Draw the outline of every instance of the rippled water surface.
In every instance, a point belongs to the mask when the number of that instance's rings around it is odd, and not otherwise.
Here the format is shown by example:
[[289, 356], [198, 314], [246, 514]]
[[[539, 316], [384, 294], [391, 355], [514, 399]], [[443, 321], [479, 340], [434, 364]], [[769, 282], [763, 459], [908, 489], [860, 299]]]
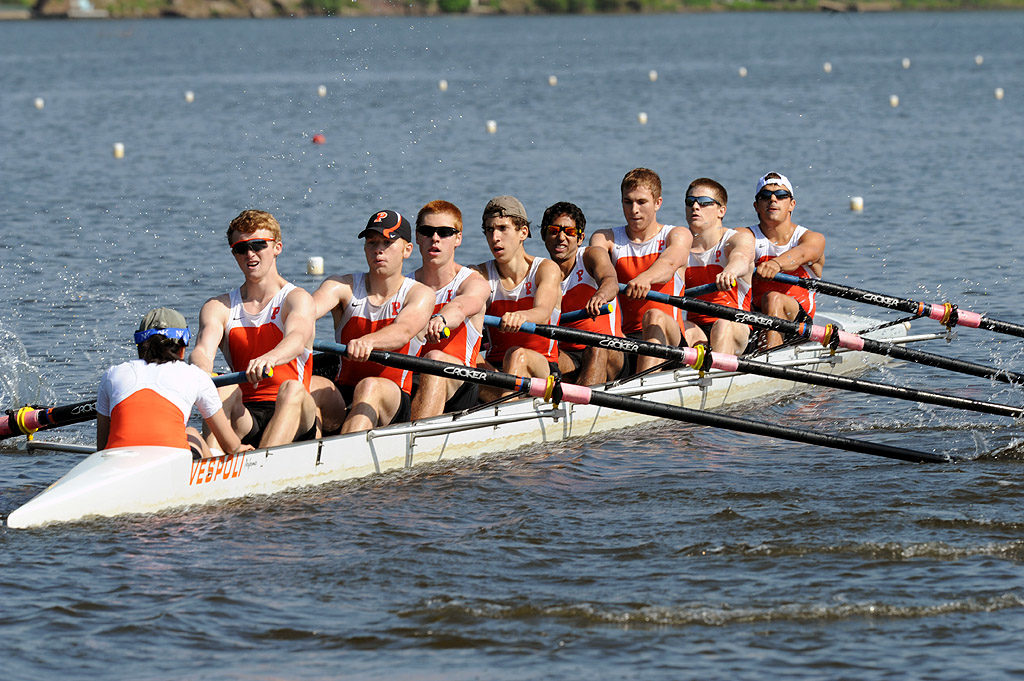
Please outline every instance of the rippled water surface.
[[[694, 176], [718, 177], [731, 192], [727, 224], [750, 224], [753, 181], [766, 170], [779, 169], [796, 182], [798, 220], [827, 234], [827, 278], [915, 299], [953, 302], [1000, 319], [1022, 322], [1020, 151], [1024, 142], [1024, 15], [1015, 13], [700, 16], [0, 23], [0, 291], [0, 406], [70, 403], [91, 396], [104, 369], [131, 356], [130, 333], [143, 311], [158, 304], [179, 307], [194, 324], [201, 302], [240, 281], [222, 234], [231, 218], [247, 206], [272, 210], [285, 228], [282, 273], [305, 287], [318, 285], [303, 269], [309, 255], [323, 255], [331, 272], [361, 267], [355, 236], [370, 213], [390, 207], [411, 215], [427, 200], [444, 197], [463, 207], [468, 228], [460, 259], [485, 260], [486, 248], [474, 227], [489, 196], [513, 192], [535, 217], [557, 199], [578, 202], [593, 228], [619, 223], [618, 181], [634, 165], [656, 168], [665, 182], [662, 222], [683, 223], [682, 191]], [[669, 422], [553, 447], [533, 448], [306, 490], [183, 511], [28, 531], [0, 530], [0, 635], [6, 648], [0, 678], [263, 679], [295, 678], [444, 679], [712, 678], [1003, 679], [1024, 673], [1024, 493], [1019, 422], [815, 388], [735, 409], [740, 415], [962, 457], [956, 465], [926, 467]], [[79, 461], [80, 454], [26, 452], [23, 441], [0, 444], [0, 515], [6, 516]], [[897, 362], [870, 378], [1016, 405], [1024, 402], [1018, 389]], [[1024, 372], [1020, 339], [967, 329], [928, 350]], [[78, 425], [47, 437], [88, 444], [92, 429]], [[821, 307], [893, 317], [892, 313], [827, 299]], [[850, 196], [864, 196], [864, 213], [848, 211]]]

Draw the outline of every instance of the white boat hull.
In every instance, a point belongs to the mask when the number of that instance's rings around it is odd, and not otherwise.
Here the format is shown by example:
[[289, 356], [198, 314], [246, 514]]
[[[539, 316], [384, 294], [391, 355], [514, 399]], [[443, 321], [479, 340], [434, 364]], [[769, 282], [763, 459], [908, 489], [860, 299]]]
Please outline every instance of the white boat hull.
[[[401, 424], [371, 431], [196, 461], [187, 450], [162, 447], [117, 448], [93, 453], [43, 492], [8, 516], [7, 527], [25, 528], [98, 516], [146, 513], [350, 479], [431, 462], [479, 456], [513, 449], [525, 445], [560, 441], [651, 421], [653, 417], [588, 405], [561, 404], [556, 407], [539, 399], [521, 399], [459, 417], [446, 415], [409, 424]], [[698, 409], [714, 409], [800, 386], [788, 381], [740, 373], [711, 372], [702, 378], [691, 369], [656, 374], [615, 387], [609, 392]], [[882, 359], [862, 352], [841, 352], [834, 356], [820, 346], [802, 346], [775, 352], [767, 361], [830, 373], [852, 373]], [[905, 335], [905, 327], [899, 326], [870, 336], [894, 341]], [[872, 319], [838, 317], [845, 329], [864, 328]]]

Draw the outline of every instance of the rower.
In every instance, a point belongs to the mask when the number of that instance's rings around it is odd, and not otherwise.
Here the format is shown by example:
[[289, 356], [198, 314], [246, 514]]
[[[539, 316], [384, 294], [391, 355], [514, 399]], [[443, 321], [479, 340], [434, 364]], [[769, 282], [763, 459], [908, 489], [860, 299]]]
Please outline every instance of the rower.
[[[486, 240], [494, 259], [475, 266], [488, 282], [490, 291], [486, 314], [501, 317], [500, 326], [488, 328], [489, 345], [483, 365], [488, 369], [499, 368], [504, 372], [522, 376], [544, 378], [559, 371], [557, 342], [519, 331], [524, 322], [557, 324], [559, 316], [561, 271], [555, 263], [547, 259], [530, 255], [525, 251], [524, 242], [530, 235], [529, 223], [524, 205], [514, 196], [499, 196], [490, 200], [483, 211], [482, 225]], [[504, 394], [501, 390], [486, 387], [481, 389], [481, 397], [486, 401]]]
[[409, 354], [415, 337], [426, 325], [432, 312], [434, 296], [431, 289], [402, 274], [403, 264], [413, 251], [410, 222], [395, 210], [383, 210], [372, 215], [357, 238], [365, 239], [363, 248], [369, 272], [328, 276], [313, 295], [316, 319], [330, 312], [333, 318], [336, 342], [347, 345], [347, 353], [334, 380], [335, 388], [318, 395], [317, 401], [323, 413], [326, 433], [330, 425], [341, 423], [341, 433], [357, 432], [409, 420], [411, 407], [412, 373], [367, 361], [372, 350], [382, 350]]
[[155, 308], [144, 316], [134, 336], [139, 359], [116, 365], [108, 370], [101, 381], [96, 403], [97, 418], [96, 441], [97, 450], [120, 447], [153, 446], [191, 449], [194, 458], [207, 458], [213, 455], [207, 443], [196, 429], [186, 426], [193, 407], [198, 406], [201, 415], [223, 452], [233, 454], [254, 449], [251, 445], [243, 444], [231, 426], [210, 375], [199, 368], [183, 362], [190, 334], [185, 318], [178, 311], [168, 308]]
[[[682, 296], [684, 288], [684, 273], [692, 239], [687, 227], [661, 224], [657, 221], [657, 212], [662, 204], [662, 187], [659, 175], [648, 168], [635, 168], [625, 175], [620, 186], [622, 208], [626, 222], [624, 226], [596, 231], [590, 241], [590, 245], [607, 251], [615, 268], [618, 281], [627, 286], [619, 297], [623, 331], [627, 336], [661, 344], [680, 345], [687, 322], [679, 309], [671, 305], [645, 300], [650, 291]], [[661, 360], [648, 356], [637, 358], [637, 371], [644, 371], [655, 366]]]
[[[795, 224], [791, 219], [796, 204], [793, 186], [788, 178], [776, 172], [770, 172], [760, 178], [756, 185], [754, 206], [760, 221], [749, 228], [755, 238], [755, 264], [757, 277], [752, 281], [752, 307], [767, 315], [800, 322], [813, 320], [815, 312], [815, 292], [811, 290], [770, 280], [780, 272], [798, 277], [818, 279], [822, 275], [824, 260], [825, 237], [820, 233]], [[782, 335], [776, 331], [767, 331], [764, 337], [765, 348], [771, 348], [783, 344]]]
[[[416, 220], [416, 239], [423, 265], [413, 273], [415, 280], [435, 290], [433, 314], [423, 330], [425, 342], [418, 354], [428, 359], [476, 367], [479, 357], [485, 310], [490, 291], [487, 282], [478, 271], [454, 262], [455, 249], [462, 244], [463, 228], [462, 214], [458, 207], [448, 201], [434, 200], [421, 207]], [[475, 406], [479, 398], [479, 384], [422, 373], [411, 404], [412, 421], [438, 415], [443, 412], [460, 411]]]
[[[618, 284], [614, 267], [606, 250], [592, 247], [580, 248], [585, 233], [586, 219], [582, 210], [573, 203], [559, 201], [546, 209], [541, 222], [541, 236], [551, 258], [561, 269], [562, 313], [577, 310], [586, 310], [590, 316], [574, 322], [561, 323], [560, 325], [598, 333], [622, 336], [618, 312], [599, 312], [602, 306], [615, 300], [618, 294]], [[567, 382], [585, 385], [595, 385], [617, 378], [623, 367], [624, 359], [621, 352], [563, 341], [558, 343], [559, 355], [559, 369]]]
[[[725, 228], [722, 221], [727, 211], [727, 190], [718, 182], [709, 178], [700, 178], [691, 182], [685, 194], [686, 219], [693, 238], [684, 279], [686, 289], [715, 283], [717, 291], [700, 296], [699, 299], [738, 309], [749, 310], [751, 278], [753, 270], [754, 239], [750, 230]], [[710, 340], [711, 349], [716, 352], [735, 355], [745, 350], [750, 332], [749, 325], [689, 312], [686, 319], [696, 325], [686, 330], [685, 336], [688, 345]]]
[[312, 298], [308, 292], [288, 282], [278, 273], [277, 259], [283, 249], [280, 224], [270, 213], [258, 210], [245, 210], [232, 220], [227, 231], [227, 240], [245, 281], [239, 288], [208, 300], [201, 309], [199, 334], [189, 361], [208, 373], [212, 372], [214, 359], [218, 346], [233, 371], [247, 372], [249, 384], [219, 388], [219, 393], [233, 428], [246, 444], [267, 447], [316, 438], [318, 434], [317, 409], [310, 391], [312, 376], [311, 350], [314, 333]]

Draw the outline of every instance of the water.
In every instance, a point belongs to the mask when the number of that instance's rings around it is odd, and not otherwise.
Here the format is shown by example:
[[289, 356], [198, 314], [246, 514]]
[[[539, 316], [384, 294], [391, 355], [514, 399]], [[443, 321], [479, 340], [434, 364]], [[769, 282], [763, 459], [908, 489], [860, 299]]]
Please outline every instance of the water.
[[[535, 217], [554, 200], [570, 199], [585, 209], [591, 229], [619, 223], [618, 181], [634, 165], [656, 168], [666, 185], [662, 222], [683, 223], [682, 190], [697, 175], [719, 178], [733, 194], [726, 224], [750, 224], [754, 179], [766, 170], [782, 170], [797, 184], [797, 219], [827, 234], [827, 278], [911, 298], [953, 302], [1000, 319], [1022, 322], [1021, 261], [1015, 245], [1024, 200], [1017, 184], [1024, 131], [1024, 16], [1018, 13], [851, 15], [760, 14], [616, 17], [0, 23], [0, 176], [3, 180], [0, 250], [0, 406], [71, 403], [91, 394], [106, 367], [131, 356], [130, 334], [142, 313], [156, 305], [175, 305], [193, 322], [202, 301], [239, 283], [223, 237], [228, 221], [246, 206], [275, 212], [286, 231], [281, 272], [307, 288], [319, 281], [302, 273], [307, 256], [324, 255], [329, 272], [361, 267], [354, 237], [372, 212], [391, 207], [411, 215], [427, 200], [444, 197], [463, 207], [469, 229], [459, 259], [471, 263], [488, 257], [474, 227], [489, 196], [513, 192]], [[605, 678], [1011, 678], [1024, 671], [1018, 638], [1024, 622], [1021, 450], [1018, 423], [910, 403], [814, 390], [736, 410], [741, 415], [965, 457], [957, 466], [918, 466], [672, 423], [571, 443], [187, 511], [30, 531], [0, 530], [0, 633], [7, 647], [1, 678], [263, 679], [268, 678], [548, 679]], [[0, 516], [27, 501], [80, 459], [72, 454], [31, 454], [11, 440], [0, 445]], [[1020, 391], [933, 369], [894, 363], [870, 378], [1017, 405]], [[1020, 340], [967, 329], [952, 344], [931, 343], [928, 350], [1021, 371]], [[89, 443], [92, 430], [82, 425], [48, 437]], [[846, 209], [852, 194], [866, 198], [863, 214]], [[125, 143], [126, 159], [112, 159], [113, 143]], [[853, 311], [852, 304], [827, 300], [822, 307]]]

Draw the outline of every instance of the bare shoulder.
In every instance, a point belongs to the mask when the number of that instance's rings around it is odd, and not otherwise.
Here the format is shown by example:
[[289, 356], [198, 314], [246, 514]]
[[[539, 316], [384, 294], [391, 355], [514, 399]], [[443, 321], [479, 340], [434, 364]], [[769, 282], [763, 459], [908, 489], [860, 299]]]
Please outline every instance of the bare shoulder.
[[609, 249], [614, 242], [614, 230], [609, 228], [604, 228], [594, 232], [591, 237], [589, 243], [590, 246], [600, 248]]
[[208, 299], [203, 305], [200, 312], [201, 319], [205, 319], [212, 321], [222, 318], [226, 318], [230, 308], [230, 293], [225, 293]]

